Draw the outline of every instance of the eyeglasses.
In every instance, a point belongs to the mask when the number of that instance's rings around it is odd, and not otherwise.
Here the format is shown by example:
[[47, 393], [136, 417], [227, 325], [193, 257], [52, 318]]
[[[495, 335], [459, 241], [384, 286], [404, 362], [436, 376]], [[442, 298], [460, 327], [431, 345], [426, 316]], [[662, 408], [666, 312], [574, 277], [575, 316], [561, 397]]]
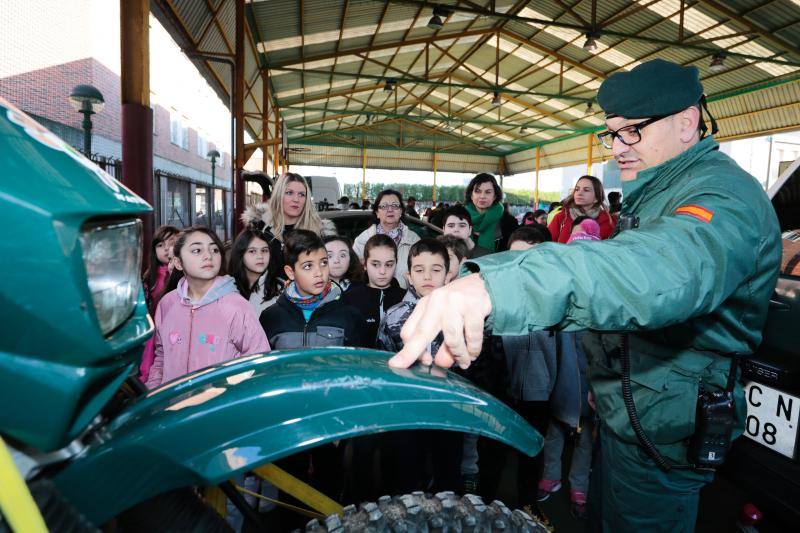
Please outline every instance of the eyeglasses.
[[641, 130], [647, 126], [671, 115], [661, 115], [646, 120], [637, 124], [626, 126], [617, 130], [607, 130], [597, 135], [603, 146], [608, 149], [612, 149], [614, 139], [618, 139], [624, 144], [628, 146], [634, 145], [641, 141]]
[[394, 203], [390, 204], [382, 204], [378, 206], [378, 209], [381, 210], [385, 211], [390, 210], [399, 210], [402, 206], [398, 203]]

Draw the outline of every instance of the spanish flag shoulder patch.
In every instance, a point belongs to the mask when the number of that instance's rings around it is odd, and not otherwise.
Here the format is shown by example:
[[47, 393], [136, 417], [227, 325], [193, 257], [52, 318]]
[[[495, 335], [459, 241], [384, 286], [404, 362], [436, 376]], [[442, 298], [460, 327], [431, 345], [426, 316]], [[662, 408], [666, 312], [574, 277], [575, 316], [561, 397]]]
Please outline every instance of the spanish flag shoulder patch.
[[699, 220], [707, 223], [711, 222], [714, 215], [714, 212], [698, 205], [689, 204], [680, 207], [676, 209], [675, 214], [689, 215]]

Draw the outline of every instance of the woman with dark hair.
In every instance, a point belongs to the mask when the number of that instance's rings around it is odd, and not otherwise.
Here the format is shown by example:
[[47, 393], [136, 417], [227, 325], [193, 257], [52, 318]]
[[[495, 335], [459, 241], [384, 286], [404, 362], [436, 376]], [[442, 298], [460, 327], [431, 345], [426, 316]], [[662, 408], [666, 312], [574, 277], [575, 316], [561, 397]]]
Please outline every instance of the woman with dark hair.
[[477, 245], [492, 252], [497, 251], [497, 243], [502, 240], [502, 234], [500, 226], [500, 221], [503, 216], [504, 208], [501, 203], [502, 191], [493, 175], [486, 173], [480, 173], [471, 180], [466, 190], [465, 197], [465, 206], [472, 218], [473, 232], [473, 239]]
[[353, 243], [353, 248], [360, 260], [364, 261], [364, 247], [369, 238], [377, 234], [385, 234], [394, 240], [398, 248], [397, 257], [397, 267], [394, 275], [403, 289], [407, 288], [407, 282], [403, 274], [408, 271], [408, 258], [410, 247], [420, 239], [418, 235], [402, 223], [402, 218], [405, 213], [405, 206], [401, 193], [395, 190], [387, 189], [380, 192], [372, 205], [372, 209], [376, 222], [360, 234]]
[[612, 234], [615, 224], [604, 205], [605, 197], [603, 186], [600, 180], [593, 176], [586, 175], [579, 178], [572, 193], [563, 201], [563, 208], [552, 220], [549, 225], [549, 229], [554, 242], [565, 243], [569, 240], [574, 220], [581, 216], [586, 216], [595, 220], [600, 228], [600, 239], [606, 239]]

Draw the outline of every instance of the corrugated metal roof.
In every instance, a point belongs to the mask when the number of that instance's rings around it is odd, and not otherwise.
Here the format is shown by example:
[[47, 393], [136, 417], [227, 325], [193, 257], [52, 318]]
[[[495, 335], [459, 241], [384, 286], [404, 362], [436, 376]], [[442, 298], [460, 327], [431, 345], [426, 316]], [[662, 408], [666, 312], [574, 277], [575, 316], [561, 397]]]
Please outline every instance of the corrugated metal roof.
[[[598, 50], [592, 53], [582, 49], [591, 20], [592, 0], [561, 2], [481, 1], [459, 4], [439, 31], [427, 27], [432, 8], [414, 0], [253, 0], [246, 3], [247, 22], [255, 42], [246, 47], [245, 76], [249, 83], [259, 75], [260, 64], [269, 65], [273, 95], [290, 129], [290, 143], [331, 142], [331, 135], [358, 137], [360, 143], [382, 151], [389, 137], [384, 124], [412, 110], [408, 135], [417, 135], [416, 156], [425, 161], [439, 139], [459, 138], [474, 152], [484, 151], [497, 167], [500, 154], [506, 154], [511, 172], [522, 165], [519, 154], [541, 144], [548, 153], [546, 166], [580, 162], [586, 157], [586, 133], [603, 124], [600, 113], [586, 114], [586, 105], [606, 76], [656, 57], [698, 67], [708, 96], [728, 96], [711, 104], [713, 112], [720, 115], [721, 137], [737, 137], [797, 126], [797, 104], [800, 100], [796, 82], [775, 86], [764, 85], [800, 74], [800, 0], [776, 0], [765, 6], [761, 0], [701, 0], [683, 7], [683, 42], [678, 43], [681, 0], [605, 0], [597, 4]], [[154, 9], [167, 13], [165, 26], [182, 43], [198, 42], [200, 52], [231, 53], [217, 26], [233, 44], [234, 0], [154, 0]], [[259, 137], [262, 83], [257, 79], [245, 104], [251, 134]], [[216, 63], [204, 63], [205, 72], [222, 94], [230, 91], [229, 67]], [[723, 73], [709, 71], [711, 56], [718, 51], [727, 53]], [[775, 56], [798, 66], [732, 56], [732, 52], [760, 58]], [[386, 78], [401, 78], [393, 94], [382, 91]], [[491, 102], [497, 76], [502, 104], [498, 111]], [[545, 23], [505, 19], [504, 13], [549, 21]], [[497, 15], [484, 16], [472, 8], [497, 6]], [[281, 71], [282, 67], [303, 67], [322, 73]], [[498, 68], [497, 59], [497, 29], [500, 33]], [[757, 92], [730, 93], [756, 87]], [[584, 100], [569, 100], [560, 95], [569, 95]]]

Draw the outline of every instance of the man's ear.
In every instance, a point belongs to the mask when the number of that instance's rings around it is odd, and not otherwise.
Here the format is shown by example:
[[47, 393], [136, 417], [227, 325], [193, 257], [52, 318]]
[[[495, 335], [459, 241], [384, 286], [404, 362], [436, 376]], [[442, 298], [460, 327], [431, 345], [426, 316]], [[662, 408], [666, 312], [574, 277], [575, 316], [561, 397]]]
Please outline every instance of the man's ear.
[[413, 286], [412, 280], [409, 272], [402, 273], [405, 278], [409, 286]]
[[289, 265], [285, 265], [284, 267], [284, 271], [287, 276], [291, 281], [295, 281], [295, 277], [293, 268]]
[[682, 111], [679, 115], [681, 128], [680, 137], [681, 141], [685, 143], [690, 142], [695, 135], [699, 133], [699, 126], [701, 118], [700, 110], [698, 106], [692, 106]]

